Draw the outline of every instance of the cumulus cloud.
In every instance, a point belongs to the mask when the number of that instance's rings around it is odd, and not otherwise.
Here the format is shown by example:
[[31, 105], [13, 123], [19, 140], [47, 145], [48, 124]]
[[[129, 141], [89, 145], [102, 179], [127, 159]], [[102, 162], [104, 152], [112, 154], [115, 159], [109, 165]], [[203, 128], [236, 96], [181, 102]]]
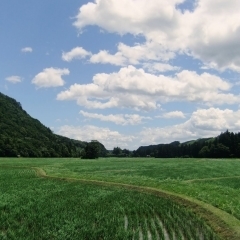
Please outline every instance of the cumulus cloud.
[[159, 63], [159, 61], [165, 62], [175, 57], [175, 53], [167, 50], [159, 44], [152, 41], [141, 44], [136, 44], [133, 46], [129, 46], [123, 43], [119, 43], [117, 48], [119, 48], [117, 52], [112, 54], [107, 50], [101, 50], [97, 53], [93, 54], [86, 50], [81, 47], [77, 47], [68, 52], [62, 52], [62, 60], [70, 62], [74, 59], [80, 59], [84, 58], [89, 57], [89, 62], [91, 63], [110, 64], [118, 66], [126, 66], [130, 64], [137, 65], [142, 64], [147, 69], [154, 72], [158, 71], [161, 72], [179, 70], [179, 67], [174, 67], [168, 64], [164, 63]]
[[137, 64], [141, 62], [145, 62], [150, 60], [157, 61], [161, 60], [162, 61], [167, 61], [174, 58], [176, 54], [172, 51], [167, 50], [160, 44], [153, 41], [147, 41], [146, 43], [140, 44], [136, 44], [133, 46], [129, 46], [125, 44], [121, 43], [119, 43], [118, 48], [118, 52], [122, 54], [128, 60], [127, 64]]
[[62, 78], [62, 75], [69, 75], [70, 71], [68, 69], [64, 68], [65, 69], [53, 68], [46, 68], [41, 72], [39, 73], [33, 78], [32, 83], [36, 85], [39, 88], [43, 88], [54, 87], [63, 86], [65, 82], [64, 81]]
[[158, 63], [154, 62], [156, 63], [147, 63], [143, 64], [143, 68], [148, 70], [149, 72], [154, 73], [159, 72], [163, 72], [176, 71], [180, 70], [180, 67], [169, 65], [171, 64], [162, 63]]
[[228, 93], [232, 86], [227, 82], [216, 76], [208, 73], [197, 74], [196, 72], [184, 70], [178, 73], [173, 76], [155, 75], [146, 72], [142, 69], [138, 69], [132, 66], [128, 66], [120, 69], [119, 72], [108, 74], [103, 73], [97, 74], [93, 77], [93, 83], [87, 84], [73, 84], [68, 90], [60, 92], [57, 96], [57, 100], [76, 100], [78, 104], [87, 108], [96, 108], [101, 109], [117, 107], [130, 108], [137, 110], [143, 110], [148, 111], [152, 109], [156, 109], [159, 104], [172, 101], [185, 101], [201, 103], [211, 105], [232, 104], [240, 102], [240, 96]]
[[90, 125], [82, 126], [73, 126], [65, 125], [61, 127], [60, 127], [58, 131], [58, 134], [71, 138], [84, 141], [98, 140], [99, 142], [103, 143], [106, 148], [110, 150], [117, 146], [121, 147], [122, 148], [128, 148], [129, 144], [134, 145], [133, 141], [134, 141], [135, 137], [130, 135], [129, 136], [121, 134], [117, 131], [112, 131], [108, 128], [103, 128]]
[[23, 79], [19, 76], [10, 76], [6, 78], [5, 79], [5, 80], [14, 84], [16, 83], [20, 83], [22, 80]]
[[112, 64], [113, 65], [121, 66], [125, 65], [125, 61], [126, 61], [125, 57], [120, 53], [116, 53], [115, 55], [109, 54], [109, 52], [105, 50], [101, 50], [100, 52], [91, 56], [90, 61], [92, 63]]
[[[171, 1], [159, 0], [143, 0], [139, 1], [131, 0], [112, 1], [106, 0], [98, 0], [98, 1], [87, 3], [80, 8], [74, 24], [81, 32], [87, 25], [96, 25], [110, 32], [118, 33], [122, 35], [127, 33], [144, 36], [146, 40], [146, 47], [151, 50], [151, 46], [147, 44], [153, 42], [156, 54], [163, 52], [157, 48], [159, 45], [164, 52], [185, 53], [201, 60], [207, 66], [221, 70], [229, 69], [240, 72], [240, 23], [239, 19], [240, 5], [238, 0], [233, 0], [229, 2], [218, 0], [198, 0], [193, 11], [181, 11], [177, 6], [185, 0], [175, 0]], [[133, 52], [136, 49], [132, 48]]]
[[103, 0], [99, 0], [92, 3], [88, 3], [82, 6], [81, 7], [74, 23], [74, 25], [80, 30], [89, 25], [97, 25], [104, 29], [111, 32], [116, 32], [122, 34], [130, 32], [134, 34], [144, 34], [149, 28], [151, 29], [155, 28], [157, 29], [162, 27], [166, 28], [166, 25], [172, 25], [171, 21], [173, 21], [177, 12], [175, 9], [175, 5], [179, 3], [183, 2], [183, 0], [175, 0], [171, 1], [157, 0], [143, 1], [145, 0], [137, 1], [131, 0], [113, 1]]
[[[146, 42], [148, 43], [140, 44], [135, 44], [134, 46], [130, 46], [126, 45], [123, 43], [119, 43], [118, 46], [118, 50], [115, 54], [111, 54], [107, 51], [106, 50], [102, 50], [98, 53], [91, 56], [90, 61], [92, 63], [112, 64], [114, 65], [121, 66], [125, 66], [131, 64], [135, 65], [147, 63], [149, 61], [167, 61], [175, 57], [174, 53], [165, 49], [160, 45], [153, 42]], [[155, 65], [155, 70], [159, 70], [160, 62], [159, 65], [156, 64], [152, 67], [153, 69]], [[150, 68], [150, 64], [147, 65], [147, 67]], [[162, 66], [161, 71], [163, 68], [163, 64], [162, 62]], [[168, 69], [169, 67], [171, 65], [168, 65]], [[173, 68], [170, 69], [173, 70]], [[165, 68], [166, 70], [166, 65]]]
[[24, 48], [23, 49], [22, 47], [21, 52], [30, 53], [34, 50], [30, 47], [26, 47]]
[[81, 47], [75, 47], [77, 48], [73, 48], [71, 51], [67, 52], [63, 52], [62, 55], [62, 60], [69, 62], [73, 60], [74, 59], [82, 59], [86, 57], [91, 55], [91, 52], [86, 51], [86, 50]]
[[152, 118], [148, 117], [141, 116], [137, 114], [115, 114], [106, 115], [94, 113], [84, 112], [86, 111], [80, 111], [80, 112], [84, 117], [92, 119], [97, 119], [103, 121], [112, 122], [118, 125], [135, 125], [143, 123], [142, 120], [150, 119]]
[[188, 46], [192, 53], [192, 55], [199, 58], [206, 63], [210, 67], [222, 70], [229, 69], [240, 72], [240, 40], [239, 42], [240, 35], [240, 29], [239, 14], [240, 8], [239, 1], [235, 0], [232, 1], [228, 4], [227, 2], [218, 0], [210, 1], [204, 0], [200, 0], [194, 12], [187, 14], [183, 22], [188, 24], [190, 29], [189, 32], [189, 39]]
[[200, 129], [208, 131], [208, 130], [213, 131], [224, 131], [228, 129], [228, 130], [233, 131], [239, 131], [240, 129], [240, 121], [238, 120], [240, 117], [240, 110], [236, 111], [230, 110], [231, 109], [226, 109], [222, 110], [218, 108], [211, 108], [209, 109], [201, 109], [194, 112], [193, 113], [190, 120], [193, 127], [197, 129]]
[[159, 118], [164, 118], [168, 119], [173, 118], [185, 118], [185, 116], [183, 112], [179, 111], [171, 111], [173, 112], [168, 112], [163, 114], [159, 116], [156, 117]]
[[192, 113], [192, 115], [189, 120], [181, 124], [159, 128], [145, 128], [141, 131], [139, 135], [139, 139], [141, 139], [141, 144], [148, 144], [169, 143], [178, 139], [180, 142], [205, 137], [211, 137], [216, 136], [228, 129], [229, 131], [238, 132], [240, 131], [240, 121], [237, 119], [240, 119], [240, 110], [236, 111], [231, 110], [227, 109], [222, 110], [218, 108], [211, 108], [207, 109], [200, 109]]

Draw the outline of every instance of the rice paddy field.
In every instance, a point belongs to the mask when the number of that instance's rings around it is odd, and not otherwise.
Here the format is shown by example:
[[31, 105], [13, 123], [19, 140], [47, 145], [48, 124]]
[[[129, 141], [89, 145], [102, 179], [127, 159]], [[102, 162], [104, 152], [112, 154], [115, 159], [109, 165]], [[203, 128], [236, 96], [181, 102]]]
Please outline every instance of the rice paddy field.
[[240, 239], [240, 160], [234, 159], [193, 159], [115, 158], [93, 160], [71, 159], [8, 159], [0, 159], [0, 239], [132, 239], [189, 240]]

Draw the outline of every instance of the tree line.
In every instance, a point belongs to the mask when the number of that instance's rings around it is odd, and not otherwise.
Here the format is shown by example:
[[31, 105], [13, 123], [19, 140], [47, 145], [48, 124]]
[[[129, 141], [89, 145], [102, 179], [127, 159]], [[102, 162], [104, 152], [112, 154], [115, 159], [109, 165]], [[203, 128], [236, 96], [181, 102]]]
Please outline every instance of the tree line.
[[191, 141], [183, 143], [176, 141], [169, 144], [162, 144], [146, 146], [139, 147], [136, 151], [133, 151], [132, 156], [137, 157], [145, 157], [149, 156], [159, 158], [174, 158], [178, 157], [178, 158], [182, 157], [187, 158], [240, 158], [240, 133], [235, 133], [227, 131], [222, 133], [218, 136], [214, 138], [200, 139], [195, 141]]

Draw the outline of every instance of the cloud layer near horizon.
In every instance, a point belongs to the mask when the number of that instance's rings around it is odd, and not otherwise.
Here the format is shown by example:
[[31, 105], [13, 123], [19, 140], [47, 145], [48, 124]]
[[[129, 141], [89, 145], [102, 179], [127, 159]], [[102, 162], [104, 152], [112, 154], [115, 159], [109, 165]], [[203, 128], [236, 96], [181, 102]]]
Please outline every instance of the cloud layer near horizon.
[[218, 108], [209, 108], [207, 109], [200, 109], [193, 112], [189, 119], [182, 123], [171, 126], [147, 128], [143, 128], [141, 132], [127, 135], [125, 134], [121, 134], [117, 131], [112, 131], [108, 128], [103, 128], [90, 125], [81, 126], [73, 126], [65, 125], [59, 128], [58, 133], [68, 137], [75, 138], [81, 140], [87, 140], [89, 141], [97, 139], [105, 145], [107, 149], [111, 149], [115, 146], [118, 146], [122, 148], [128, 148], [135, 149], [139, 147], [134, 141], [141, 138], [140, 143], [142, 145], [146, 145], [164, 143], [169, 143], [177, 140], [178, 141], [183, 142], [191, 139], [195, 139], [205, 137], [211, 137], [216, 136], [227, 130], [236, 132], [240, 130], [240, 120], [235, 121], [240, 118], [240, 110], [236, 111], [228, 109], [222, 110]]

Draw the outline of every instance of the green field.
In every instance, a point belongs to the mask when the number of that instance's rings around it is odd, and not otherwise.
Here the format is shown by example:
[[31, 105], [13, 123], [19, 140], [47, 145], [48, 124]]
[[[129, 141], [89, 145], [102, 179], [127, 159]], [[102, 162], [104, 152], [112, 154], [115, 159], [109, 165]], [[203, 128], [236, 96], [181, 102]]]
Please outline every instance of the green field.
[[154, 159], [150, 158], [144, 159], [131, 158], [127, 159], [112, 158], [110, 159], [87, 160], [75, 159], [0, 159], [0, 239], [174, 239], [236, 239], [240, 240], [240, 160], [232, 159]]

